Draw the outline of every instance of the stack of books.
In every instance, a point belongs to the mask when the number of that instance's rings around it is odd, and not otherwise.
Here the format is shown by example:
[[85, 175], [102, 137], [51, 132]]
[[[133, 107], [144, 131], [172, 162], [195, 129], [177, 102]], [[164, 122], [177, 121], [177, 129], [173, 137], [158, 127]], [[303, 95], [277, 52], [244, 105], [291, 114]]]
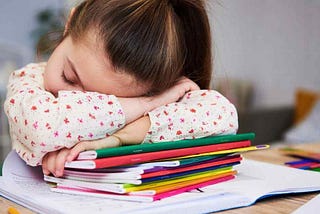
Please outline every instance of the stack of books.
[[233, 179], [237, 173], [233, 166], [241, 163], [242, 157], [239, 153], [254, 150], [268, 148], [268, 145], [251, 146], [251, 142], [255, 137], [254, 133], [245, 133], [243, 134], [213, 136], [205, 138], [148, 144], [135, 145], [89, 151], [82, 152], [76, 160], [66, 164], [66, 168], [63, 177], [59, 178], [51, 176], [45, 176], [44, 180], [55, 184], [50, 190], [57, 192], [132, 201], [149, 202], [165, 198], [185, 192]]

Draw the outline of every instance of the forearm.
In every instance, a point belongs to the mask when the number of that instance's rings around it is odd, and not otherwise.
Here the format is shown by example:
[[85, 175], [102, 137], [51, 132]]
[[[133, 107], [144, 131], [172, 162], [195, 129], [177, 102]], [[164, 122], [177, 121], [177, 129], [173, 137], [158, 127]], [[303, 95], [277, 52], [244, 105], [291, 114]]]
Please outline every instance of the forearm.
[[130, 123], [145, 115], [149, 112], [161, 106], [171, 103], [175, 102], [184, 96], [187, 92], [195, 90], [199, 90], [199, 87], [193, 82], [189, 79], [182, 77], [175, 85], [160, 94], [153, 96], [148, 97], [128, 98], [119, 98], [119, 102], [120, 102], [124, 112], [126, 116], [126, 123]]
[[203, 137], [211, 135], [234, 134], [237, 132], [238, 124], [237, 112], [233, 104], [231, 103], [224, 97], [216, 91], [199, 90], [187, 93], [179, 102], [169, 104], [158, 108], [148, 113], [151, 121], [150, 129], [145, 137], [144, 142], [154, 142], [171, 141], [185, 139], [190, 139]]
[[125, 127], [113, 134], [113, 136], [115, 136], [119, 138], [120, 142], [121, 145], [125, 145], [138, 144], [142, 143], [147, 133], [150, 128], [150, 121], [149, 116], [144, 116], [135, 121], [131, 123], [126, 125]]

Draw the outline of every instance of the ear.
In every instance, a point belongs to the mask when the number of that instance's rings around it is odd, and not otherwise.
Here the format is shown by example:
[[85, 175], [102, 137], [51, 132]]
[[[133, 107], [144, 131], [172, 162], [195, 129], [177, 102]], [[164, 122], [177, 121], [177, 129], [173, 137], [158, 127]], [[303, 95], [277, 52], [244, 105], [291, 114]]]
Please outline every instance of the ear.
[[63, 32], [64, 36], [67, 32], [69, 27], [70, 21], [75, 11], [75, 10], [74, 6], [70, 11], [67, 21], [65, 25], [64, 34]]

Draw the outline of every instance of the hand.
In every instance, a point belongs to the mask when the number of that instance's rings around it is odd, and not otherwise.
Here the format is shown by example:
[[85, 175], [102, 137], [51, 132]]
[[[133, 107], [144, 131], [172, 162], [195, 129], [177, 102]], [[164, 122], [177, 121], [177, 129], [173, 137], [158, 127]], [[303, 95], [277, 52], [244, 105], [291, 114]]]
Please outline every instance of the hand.
[[[63, 176], [64, 166], [66, 162], [70, 162], [77, 158], [80, 152], [88, 150], [95, 150], [105, 148], [118, 147], [123, 145], [127, 145], [138, 144], [142, 142], [150, 126], [150, 121], [148, 116], [145, 116], [129, 124], [122, 129], [110, 136], [102, 139], [90, 141], [84, 141], [80, 142], [70, 149], [66, 148], [48, 153], [45, 155], [42, 161], [42, 169], [44, 174], [48, 176], [51, 172], [55, 177], [59, 177]], [[136, 128], [139, 127], [139, 129]]]
[[68, 162], [70, 162], [77, 158], [80, 152], [88, 150], [95, 150], [99, 149], [106, 148], [118, 147], [122, 145], [121, 141], [118, 137], [111, 135], [111, 136], [101, 139], [97, 140], [87, 141], [83, 141], [78, 143], [71, 149], [69, 154], [66, 160]]
[[175, 102], [184, 96], [187, 92], [200, 89], [196, 83], [185, 77], [182, 77], [176, 84], [162, 93], [161, 94], [149, 97], [143, 96], [145, 97], [128, 97], [130, 98], [122, 97], [117, 97], [122, 107], [124, 114], [126, 118], [126, 124], [130, 123], [142, 117], [147, 113], [160, 106]]
[[42, 161], [42, 167], [43, 173], [48, 176], [51, 172], [55, 177], [59, 177], [63, 176], [65, 163], [68, 162], [73, 161], [78, 155], [81, 151], [90, 150], [94, 150], [102, 148], [110, 147], [114, 147], [121, 146], [120, 141], [119, 139], [113, 136], [110, 136], [110, 137], [102, 139], [91, 141], [84, 141], [80, 142], [72, 148], [71, 149], [65, 148], [55, 151], [47, 153], [44, 157]]
[[66, 148], [64, 148], [59, 150], [47, 153], [44, 157], [42, 161], [42, 168], [43, 172], [45, 175], [49, 175], [51, 172], [55, 177], [59, 177], [63, 175], [64, 167], [66, 161], [69, 154], [71, 150]]
[[146, 134], [150, 127], [150, 120], [148, 116], [145, 116], [129, 124], [109, 137], [97, 140], [80, 142], [72, 148], [67, 159], [68, 162], [72, 161], [78, 156], [80, 152], [88, 150], [94, 150], [104, 148], [118, 147], [119, 146], [125, 145], [140, 144], [144, 139]]
[[187, 92], [195, 90], [200, 90], [199, 86], [194, 82], [186, 77], [182, 77], [175, 85], [158, 95], [151, 97], [146, 97], [142, 98], [143, 100], [144, 105], [145, 109], [145, 113], [146, 113], [160, 106], [175, 102], [177, 101], [184, 96]]

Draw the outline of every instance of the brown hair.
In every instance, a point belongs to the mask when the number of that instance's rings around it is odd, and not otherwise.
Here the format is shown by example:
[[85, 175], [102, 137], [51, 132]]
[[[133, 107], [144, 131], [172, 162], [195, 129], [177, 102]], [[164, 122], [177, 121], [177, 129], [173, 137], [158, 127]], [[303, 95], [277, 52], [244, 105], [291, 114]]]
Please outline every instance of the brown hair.
[[202, 88], [209, 88], [211, 77], [212, 62], [211, 55], [211, 39], [209, 23], [203, 0], [88, 0], [81, 3], [76, 9], [71, 19], [65, 36], [70, 35], [75, 41], [80, 40], [85, 33], [92, 29], [98, 30], [98, 34], [99, 42], [102, 42], [106, 55], [117, 70], [123, 71], [134, 76], [137, 80], [151, 84], [150, 93], [157, 93], [161, 92], [174, 84], [181, 76], [185, 76], [196, 82]]

